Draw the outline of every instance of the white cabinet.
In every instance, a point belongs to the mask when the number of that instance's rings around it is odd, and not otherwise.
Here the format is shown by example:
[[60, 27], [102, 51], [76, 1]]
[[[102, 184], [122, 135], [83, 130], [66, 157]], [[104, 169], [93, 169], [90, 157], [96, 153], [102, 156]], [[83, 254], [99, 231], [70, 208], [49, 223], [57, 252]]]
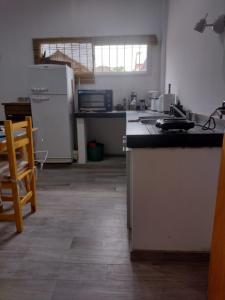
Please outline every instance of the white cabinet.
[[210, 247], [211, 235], [213, 220], [220, 160], [221, 148], [149, 148], [147, 149], [131, 149], [127, 158], [130, 182], [128, 196], [129, 203], [128, 207], [129, 211], [128, 215], [130, 218], [129, 224], [132, 228], [131, 241], [131, 251], [138, 250], [188, 251], [208, 251]]

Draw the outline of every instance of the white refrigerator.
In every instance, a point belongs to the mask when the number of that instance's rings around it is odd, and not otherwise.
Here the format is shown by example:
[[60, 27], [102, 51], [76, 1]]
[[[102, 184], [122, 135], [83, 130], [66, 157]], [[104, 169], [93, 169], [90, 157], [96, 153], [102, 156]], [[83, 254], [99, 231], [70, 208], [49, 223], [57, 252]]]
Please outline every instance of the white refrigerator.
[[48, 154], [47, 162], [60, 163], [72, 162], [73, 158], [73, 130], [74, 84], [74, 73], [72, 69], [65, 65], [31, 65], [29, 68], [29, 95], [31, 102], [33, 125], [38, 128], [36, 149], [47, 150]]

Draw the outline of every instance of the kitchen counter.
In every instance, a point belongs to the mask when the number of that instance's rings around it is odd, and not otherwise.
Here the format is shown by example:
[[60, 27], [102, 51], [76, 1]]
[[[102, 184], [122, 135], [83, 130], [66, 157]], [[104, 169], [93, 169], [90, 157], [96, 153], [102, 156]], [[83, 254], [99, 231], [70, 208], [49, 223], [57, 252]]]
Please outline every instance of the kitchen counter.
[[[157, 254], [168, 253], [190, 253], [201, 256], [202, 252], [208, 252], [210, 248], [211, 236], [218, 179], [222, 143], [224, 130], [221, 125], [218, 129], [203, 131], [199, 125], [187, 132], [163, 132], [155, 126], [155, 121], [166, 116], [162, 114], [150, 112], [127, 112], [126, 128], [127, 148], [127, 187], [128, 227], [130, 231], [130, 244], [131, 258], [136, 259], [143, 255], [147, 258]], [[141, 117], [152, 117], [151, 125], [135, 121]]]
[[[195, 126], [194, 128], [187, 131], [170, 131], [166, 132], [158, 128], [154, 125], [157, 118], [161, 118], [169, 116], [163, 114], [151, 112], [127, 112], [126, 134], [127, 140], [127, 148], [149, 148], [174, 147], [187, 147], [191, 148], [200, 147], [221, 147], [223, 139], [224, 129], [220, 128], [213, 130], [204, 130], [199, 126]], [[144, 124], [137, 120], [141, 117], [148, 117], [146, 116], [153, 117], [152, 124]]]
[[126, 111], [111, 111], [109, 112], [78, 112], [74, 113], [75, 118], [125, 118], [126, 116]]

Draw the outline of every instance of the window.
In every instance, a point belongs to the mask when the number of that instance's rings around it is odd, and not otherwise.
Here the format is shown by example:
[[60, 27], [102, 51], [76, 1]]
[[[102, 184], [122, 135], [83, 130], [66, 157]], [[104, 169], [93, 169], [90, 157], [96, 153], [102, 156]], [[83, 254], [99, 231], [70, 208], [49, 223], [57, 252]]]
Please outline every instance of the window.
[[80, 83], [94, 83], [94, 73], [99, 74], [116, 74], [120, 73], [124, 74], [133, 73], [143, 73], [148, 71], [148, 61], [149, 45], [157, 45], [157, 37], [154, 35], [138, 35], [140, 36], [98, 37], [76, 38], [55, 38], [33, 39], [34, 62], [37, 64], [42, 63], [57, 63], [68, 64], [74, 69], [75, 77], [80, 79]]
[[148, 71], [147, 70], [148, 44], [135, 44], [131, 45], [107, 45], [95, 46], [95, 73], [133, 73], [131, 72], [139, 73]]
[[53, 60], [69, 62], [76, 73], [88, 73], [93, 72], [93, 65], [92, 44], [90, 43], [60, 43], [54, 44], [45, 43], [41, 44], [41, 56], [49, 58]]
[[74, 70], [75, 76], [82, 83], [90, 83], [94, 82], [94, 64], [93, 45], [92, 41], [88, 39], [68, 38], [51, 38], [49, 39], [37, 39], [33, 40], [34, 57], [35, 63], [55, 63], [68, 64]]

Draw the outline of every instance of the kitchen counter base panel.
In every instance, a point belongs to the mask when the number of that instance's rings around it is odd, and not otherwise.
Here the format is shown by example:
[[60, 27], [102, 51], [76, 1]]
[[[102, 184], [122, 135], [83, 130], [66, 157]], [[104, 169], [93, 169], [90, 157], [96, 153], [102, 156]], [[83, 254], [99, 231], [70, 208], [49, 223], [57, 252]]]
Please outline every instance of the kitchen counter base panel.
[[131, 232], [131, 251], [139, 250], [166, 251], [184, 251], [207, 252], [210, 248], [211, 236], [218, 179], [221, 150], [220, 148], [154, 148], [152, 149], [130, 149], [129, 156], [129, 166], [131, 183], [129, 196], [130, 208], [129, 212]]

